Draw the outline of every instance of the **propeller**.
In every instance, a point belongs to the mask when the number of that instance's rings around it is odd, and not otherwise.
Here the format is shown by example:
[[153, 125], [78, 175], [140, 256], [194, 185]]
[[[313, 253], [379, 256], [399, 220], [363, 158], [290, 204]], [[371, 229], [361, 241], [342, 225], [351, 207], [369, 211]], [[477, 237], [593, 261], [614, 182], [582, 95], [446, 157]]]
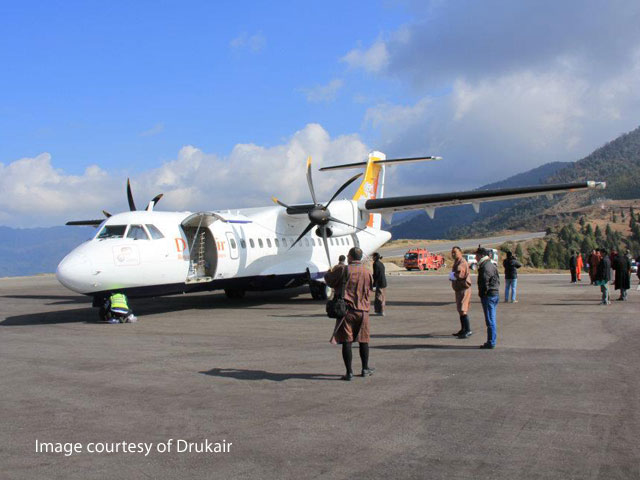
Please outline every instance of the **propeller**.
[[327, 240], [330, 235], [328, 233], [328, 226], [329, 222], [333, 222], [345, 225], [360, 231], [365, 230], [357, 227], [332, 216], [328, 208], [335, 198], [357, 179], [362, 176], [362, 173], [355, 175], [348, 180], [338, 189], [327, 203], [323, 205], [318, 202], [316, 196], [312, 178], [311, 157], [308, 157], [307, 162], [306, 176], [313, 203], [312, 204], [296, 205], [290, 206], [274, 197], [271, 199], [277, 204], [285, 208], [290, 215], [303, 214], [307, 214], [310, 222], [290, 247], [291, 250], [307, 233], [315, 227], [317, 227], [316, 234], [322, 238], [329, 265], [331, 265], [329, 246]]
[[[99, 226], [104, 220], [99, 220], [88, 220], [70, 221], [65, 224], [74, 226], [83, 225]], [[137, 211], [133, 197], [130, 183], [130, 179], [128, 177], [127, 182], [127, 196], [129, 207], [131, 211]], [[152, 211], [154, 207], [163, 196], [163, 194], [158, 194], [150, 201], [146, 208], [147, 211]], [[106, 218], [110, 218], [112, 214], [105, 210], [102, 210], [102, 212]]]

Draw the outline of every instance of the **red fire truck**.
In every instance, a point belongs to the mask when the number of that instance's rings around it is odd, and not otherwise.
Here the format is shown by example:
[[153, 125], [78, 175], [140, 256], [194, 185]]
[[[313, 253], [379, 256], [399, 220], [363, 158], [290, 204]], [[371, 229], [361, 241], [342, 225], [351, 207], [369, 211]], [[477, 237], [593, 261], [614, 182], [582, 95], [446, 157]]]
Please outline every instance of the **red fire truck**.
[[430, 253], [427, 249], [421, 248], [417, 248], [411, 249], [404, 255], [404, 267], [408, 270], [416, 269], [421, 270], [437, 270], [444, 265], [444, 258], [442, 255]]

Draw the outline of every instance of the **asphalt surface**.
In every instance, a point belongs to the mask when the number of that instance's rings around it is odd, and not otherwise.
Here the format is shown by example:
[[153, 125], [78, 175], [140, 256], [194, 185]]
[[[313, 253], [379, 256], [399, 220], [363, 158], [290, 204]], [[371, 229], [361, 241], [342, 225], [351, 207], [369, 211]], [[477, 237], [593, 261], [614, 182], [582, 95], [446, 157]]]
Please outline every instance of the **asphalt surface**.
[[[436, 253], [449, 252], [453, 246], [458, 246], [463, 249], [476, 248], [480, 245], [485, 246], [496, 246], [508, 241], [521, 241], [544, 237], [546, 232], [540, 232], [528, 233], [516, 233], [508, 235], [500, 236], [460, 240], [432, 241], [426, 240], [421, 243], [431, 252]], [[385, 257], [401, 256], [406, 253], [408, 247], [392, 247], [380, 248], [380, 253]]]
[[[640, 374], [639, 294], [634, 280], [629, 302], [598, 306], [599, 292], [594, 286], [568, 284], [568, 275], [522, 275], [519, 281], [519, 303], [498, 305], [498, 348], [488, 351], [477, 348], [485, 339], [481, 308], [474, 294], [470, 315], [475, 335], [464, 341], [448, 335], [459, 327], [451, 290], [445, 276], [390, 276], [387, 317], [372, 317], [371, 364], [378, 368], [374, 376], [345, 382], [338, 379], [343, 372], [339, 348], [328, 344], [333, 322], [323, 315], [324, 306], [302, 291], [251, 295], [236, 303], [217, 295], [194, 295], [132, 301], [140, 322], [122, 325], [94, 324], [95, 312], [83, 298], [64, 290], [51, 276], [0, 280], [0, 344], [2, 399], [0, 406], [0, 470], [2, 479], [240, 478], [255, 479], [306, 478], [357, 479], [640, 479]], [[35, 453], [35, 442], [78, 442], [85, 450], [91, 442], [165, 443], [168, 439], [233, 443], [229, 453], [115, 453]], [[360, 368], [357, 347], [354, 351], [354, 368]]]

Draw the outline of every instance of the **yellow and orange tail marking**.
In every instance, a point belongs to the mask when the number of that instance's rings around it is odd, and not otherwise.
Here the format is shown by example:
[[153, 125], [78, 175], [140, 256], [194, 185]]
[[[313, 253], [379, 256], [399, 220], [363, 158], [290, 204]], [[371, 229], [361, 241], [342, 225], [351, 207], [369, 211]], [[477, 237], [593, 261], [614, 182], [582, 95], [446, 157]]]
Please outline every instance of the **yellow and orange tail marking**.
[[[378, 187], [379, 178], [382, 166], [375, 162], [381, 159], [370, 155], [367, 165], [363, 181], [355, 194], [353, 200], [358, 200], [362, 198], [368, 199], [372, 199], [376, 198], [376, 194]], [[373, 227], [374, 223], [374, 219], [373, 214], [370, 214], [367, 226]]]

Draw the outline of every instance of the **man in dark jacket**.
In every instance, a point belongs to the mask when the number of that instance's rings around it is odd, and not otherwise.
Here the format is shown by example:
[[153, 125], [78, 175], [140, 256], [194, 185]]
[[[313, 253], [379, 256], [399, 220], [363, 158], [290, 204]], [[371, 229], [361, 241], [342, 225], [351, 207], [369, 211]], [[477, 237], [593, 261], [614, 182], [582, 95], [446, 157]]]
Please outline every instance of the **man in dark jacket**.
[[505, 302], [517, 303], [516, 295], [517, 281], [517, 269], [522, 267], [521, 263], [513, 255], [511, 251], [506, 251], [506, 258], [503, 263], [505, 275]]
[[490, 259], [489, 252], [483, 248], [479, 248], [476, 253], [476, 258], [478, 266], [478, 291], [481, 301], [487, 327], [487, 342], [479, 347], [485, 349], [493, 349], [496, 345], [497, 333], [496, 316], [497, 306], [499, 302], [499, 293], [500, 281], [497, 267]]
[[375, 294], [374, 307], [375, 313], [381, 316], [385, 316], [385, 305], [386, 307], [385, 291], [387, 286], [387, 282], [385, 272], [385, 266], [381, 261], [382, 257], [377, 252], [373, 254], [373, 278], [375, 290]]
[[577, 261], [576, 252], [572, 250], [571, 255], [571, 256], [569, 260], [569, 266], [571, 274], [571, 283], [577, 283]]
[[627, 292], [630, 288], [631, 278], [631, 263], [628, 255], [620, 253], [614, 258], [612, 266], [615, 272], [615, 289], [620, 291], [620, 295], [618, 301], [627, 301]]
[[610, 305], [609, 291], [608, 286], [611, 279], [611, 263], [608, 255], [606, 249], [603, 248], [599, 250], [601, 254], [601, 259], [598, 264], [595, 279], [595, 284], [600, 286], [602, 296], [601, 305]]
[[373, 279], [371, 274], [362, 263], [362, 250], [356, 246], [349, 250], [347, 258], [348, 266], [333, 269], [324, 275], [325, 283], [336, 290], [341, 290], [344, 282], [344, 298], [347, 308], [347, 313], [343, 318], [337, 319], [333, 335], [335, 343], [342, 344], [342, 354], [347, 373], [341, 379], [351, 381], [353, 377], [352, 364], [352, 343], [355, 341], [359, 343], [359, 351], [362, 363], [361, 375], [364, 377], [372, 375], [375, 369], [369, 367], [368, 363], [369, 353], [370, 327], [369, 319], [370, 299], [370, 293], [373, 287]]

